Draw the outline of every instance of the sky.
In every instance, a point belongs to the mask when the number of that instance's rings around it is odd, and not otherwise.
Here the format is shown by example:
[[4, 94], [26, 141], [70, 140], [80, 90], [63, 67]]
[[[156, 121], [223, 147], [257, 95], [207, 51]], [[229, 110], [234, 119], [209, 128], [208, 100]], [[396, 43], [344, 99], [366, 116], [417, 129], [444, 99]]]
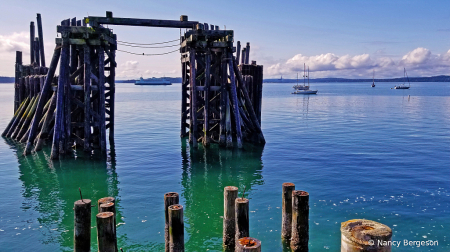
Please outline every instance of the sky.
[[[29, 26], [31, 21], [36, 22], [36, 13], [42, 13], [46, 61], [50, 62], [57, 35], [56, 26], [64, 19], [76, 17], [80, 19], [87, 16], [105, 16], [106, 11], [112, 11], [115, 17], [179, 20], [180, 15], [188, 15], [190, 21], [196, 21], [217, 25], [222, 29], [234, 30], [235, 42], [251, 43], [250, 59], [264, 66], [264, 78], [296, 78], [297, 73], [302, 74], [304, 64], [310, 68], [310, 78], [334, 77], [339, 78], [372, 78], [373, 70], [376, 78], [403, 77], [403, 67], [410, 77], [445, 75], [450, 75], [450, 11], [450, 1], [430, 0], [426, 1], [408, 0], [351, 0], [280, 1], [252, 0], [242, 1], [154, 0], [66, 1], [44, 0], [40, 1], [18, 0], [12, 1], [0, 0], [0, 76], [14, 76], [15, 51], [22, 51], [24, 64], [29, 64]], [[161, 56], [140, 56], [117, 52], [117, 79], [130, 79], [167, 76], [172, 77], [181, 77], [180, 53], [176, 52]], [[180, 39], [180, 29], [118, 26], [109, 26], [117, 35], [118, 40], [136, 43], [155, 43]], [[172, 51], [178, 47], [146, 49], [127, 47], [120, 45], [118, 49], [136, 53], [152, 54]], [[177, 45], [176, 41], [167, 45]]]

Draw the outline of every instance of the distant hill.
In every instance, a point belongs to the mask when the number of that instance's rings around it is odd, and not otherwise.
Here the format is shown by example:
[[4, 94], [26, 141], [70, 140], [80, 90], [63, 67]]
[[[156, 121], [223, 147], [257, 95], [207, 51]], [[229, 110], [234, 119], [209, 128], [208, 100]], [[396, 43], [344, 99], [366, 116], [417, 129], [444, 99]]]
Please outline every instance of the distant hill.
[[0, 83], [14, 83], [15, 78], [13, 77], [8, 77], [0, 76]]
[[[450, 76], [442, 75], [438, 76], [426, 77], [409, 77], [409, 81], [412, 82], [450, 82]], [[316, 79], [310, 79], [309, 81], [313, 83], [325, 82], [329, 83], [330, 82], [372, 82], [372, 79], [356, 79], [334, 78], [318, 78]], [[284, 80], [276, 79], [264, 79], [265, 84], [266, 83], [296, 83], [298, 79], [282, 79]], [[375, 79], [375, 82], [404, 82], [404, 78], [402, 76], [401, 78], [379, 79]], [[299, 78], [299, 83], [303, 83], [303, 78], [301, 81]]]
[[[167, 79], [171, 81], [171, 83], [181, 83], [182, 79], [181, 77], [164, 77]], [[117, 80], [114, 82], [119, 83], [135, 83], [136, 79], [132, 79], [128, 80]]]

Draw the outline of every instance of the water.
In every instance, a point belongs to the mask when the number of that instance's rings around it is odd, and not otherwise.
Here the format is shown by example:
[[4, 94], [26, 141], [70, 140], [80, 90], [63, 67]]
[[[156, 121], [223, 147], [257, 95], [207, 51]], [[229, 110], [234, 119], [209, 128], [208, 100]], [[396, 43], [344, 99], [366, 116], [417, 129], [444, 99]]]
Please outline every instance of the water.
[[[396, 83], [378, 83], [375, 89], [368, 83], [326, 83], [312, 85], [320, 93], [308, 96], [290, 94], [292, 84], [264, 84], [262, 126], [267, 142], [264, 148], [245, 146], [245, 150], [219, 150], [216, 146], [206, 149], [191, 150], [185, 139], [179, 139], [180, 85], [160, 87], [118, 84], [116, 96], [116, 139], [112, 157], [106, 162], [76, 152], [76, 158], [69, 158], [59, 161], [50, 161], [48, 148], [29, 157], [21, 157], [22, 147], [5, 139], [0, 139], [0, 240], [1, 248], [12, 251], [73, 251], [73, 202], [79, 199], [78, 187], [82, 189], [83, 197], [95, 200], [107, 196], [117, 197], [118, 244], [126, 251], [164, 251], [163, 194], [170, 191], [179, 191], [185, 211], [185, 238], [187, 251], [221, 251], [223, 200], [223, 187], [230, 185], [239, 186], [241, 192], [246, 185], [250, 202], [250, 235], [263, 241], [263, 251], [287, 251], [281, 244], [281, 183], [294, 182], [297, 188], [310, 192], [310, 251], [340, 251], [340, 223], [349, 219], [364, 218], [381, 222], [393, 228], [393, 240], [425, 241], [438, 240], [438, 246], [417, 248], [413, 251], [449, 251], [450, 208], [450, 83], [413, 83], [410, 90], [390, 90]], [[13, 85], [0, 85], [0, 130], [4, 129], [12, 115]], [[92, 249], [96, 251], [95, 224], [93, 217], [92, 228]], [[402, 245], [394, 251], [411, 251], [414, 247]]]

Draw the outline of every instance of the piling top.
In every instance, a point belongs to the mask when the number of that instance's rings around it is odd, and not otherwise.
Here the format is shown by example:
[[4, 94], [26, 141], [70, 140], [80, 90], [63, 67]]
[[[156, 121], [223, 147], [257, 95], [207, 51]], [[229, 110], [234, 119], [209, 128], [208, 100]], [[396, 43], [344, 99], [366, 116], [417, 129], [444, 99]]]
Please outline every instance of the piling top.
[[236, 201], [235, 202], [239, 204], [244, 204], [249, 202], [250, 201], [246, 198], [243, 198], [239, 197], [241, 198], [236, 198]]
[[99, 199], [98, 202], [99, 205], [109, 202], [115, 202], [115, 198], [113, 197], [106, 197]]
[[261, 246], [261, 242], [257, 239], [249, 237], [244, 237], [238, 240], [238, 244], [244, 247], [245, 248], [257, 248]]
[[106, 203], [100, 204], [100, 207], [103, 208], [107, 208], [112, 206], [115, 204], [112, 202], [108, 202]]
[[164, 198], [171, 197], [177, 197], [180, 195], [176, 192], [169, 192], [164, 194]]
[[284, 187], [295, 187], [295, 184], [290, 182], [286, 182], [281, 185]]
[[89, 199], [82, 199], [84, 200], [79, 200], [75, 201], [74, 205], [79, 206], [85, 205], [87, 204], [91, 204], [91, 200]]
[[292, 196], [309, 196], [309, 193], [305, 191], [297, 190], [292, 192]]
[[388, 241], [391, 240], [392, 234], [392, 230], [387, 226], [383, 224], [374, 221], [362, 219], [354, 219], [341, 223], [341, 233], [342, 237], [347, 239], [359, 245], [372, 246], [370, 245], [377, 244], [376, 240]]
[[183, 208], [183, 206], [179, 204], [174, 204], [176, 205], [172, 205], [167, 208], [170, 210], [182, 210]]
[[232, 186], [227, 186], [223, 189], [226, 191], [237, 191], [238, 189], [238, 187]]
[[108, 218], [114, 215], [114, 213], [110, 212], [101, 212], [103, 213], [98, 213], [96, 216], [97, 218], [104, 219]]

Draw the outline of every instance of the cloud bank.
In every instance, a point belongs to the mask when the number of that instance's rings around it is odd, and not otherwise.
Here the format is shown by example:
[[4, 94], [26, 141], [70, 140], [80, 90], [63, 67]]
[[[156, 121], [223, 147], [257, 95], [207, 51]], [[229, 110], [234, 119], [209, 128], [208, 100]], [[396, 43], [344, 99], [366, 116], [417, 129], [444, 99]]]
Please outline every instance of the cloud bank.
[[312, 56], [307, 56], [302, 54], [298, 54], [288, 60], [284, 63], [273, 64], [267, 68], [267, 75], [273, 77], [282, 75], [293, 76], [298, 72], [302, 73], [304, 64], [309, 67], [312, 78], [332, 77], [355, 78], [366, 78], [372, 74], [374, 69], [378, 78], [402, 77], [403, 73], [403, 68], [406, 68], [410, 76], [427, 76], [449, 74], [450, 60], [450, 50], [443, 54], [433, 54], [430, 50], [420, 47], [409, 52], [399, 59], [394, 59], [377, 55], [362, 54], [353, 56], [349, 55], [340, 56], [330, 53]]

